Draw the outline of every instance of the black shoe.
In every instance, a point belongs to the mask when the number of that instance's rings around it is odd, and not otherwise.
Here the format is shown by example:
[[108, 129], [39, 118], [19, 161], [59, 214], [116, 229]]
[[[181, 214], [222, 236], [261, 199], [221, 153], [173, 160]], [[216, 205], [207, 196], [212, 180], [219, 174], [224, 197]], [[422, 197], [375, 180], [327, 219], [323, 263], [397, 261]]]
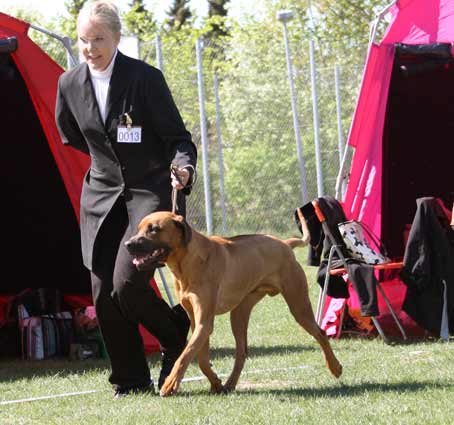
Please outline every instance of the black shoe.
[[185, 348], [185, 343], [177, 349], [167, 350], [162, 353], [162, 363], [161, 370], [158, 382], [158, 389], [160, 390], [165, 381], [165, 380], [170, 373], [176, 361]]
[[125, 397], [129, 395], [138, 394], [155, 394], [155, 389], [153, 380], [151, 380], [151, 381], [148, 385], [140, 386], [125, 388], [118, 388], [116, 389], [114, 394], [114, 398], [117, 399]]

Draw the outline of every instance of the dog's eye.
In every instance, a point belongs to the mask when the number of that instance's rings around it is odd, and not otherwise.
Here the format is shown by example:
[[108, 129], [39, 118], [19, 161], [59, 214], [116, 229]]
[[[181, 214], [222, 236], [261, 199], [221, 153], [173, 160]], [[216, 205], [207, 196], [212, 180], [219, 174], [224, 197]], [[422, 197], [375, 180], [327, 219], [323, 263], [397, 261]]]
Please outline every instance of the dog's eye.
[[158, 233], [161, 230], [159, 226], [155, 225], [150, 225], [148, 228], [148, 232], [154, 234]]

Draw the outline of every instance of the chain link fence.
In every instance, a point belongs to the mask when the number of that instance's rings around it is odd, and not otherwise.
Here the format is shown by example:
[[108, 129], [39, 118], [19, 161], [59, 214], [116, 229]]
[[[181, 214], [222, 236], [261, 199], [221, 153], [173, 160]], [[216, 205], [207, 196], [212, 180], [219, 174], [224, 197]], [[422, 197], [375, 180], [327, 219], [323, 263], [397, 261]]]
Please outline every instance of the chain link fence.
[[[245, 52], [221, 49], [209, 40], [201, 40], [202, 60], [197, 64], [196, 43], [191, 40], [164, 40], [160, 43], [148, 43], [146, 61], [162, 68], [177, 104], [199, 152], [198, 180], [188, 201], [188, 220], [198, 229], [206, 233], [233, 235], [241, 233], [272, 233], [282, 235], [294, 235], [296, 228], [293, 219], [294, 210], [303, 203], [300, 168], [298, 162], [288, 77], [285, 62], [285, 53], [281, 45], [272, 46], [260, 57], [249, 55]], [[352, 65], [345, 67], [316, 66], [316, 84], [317, 96], [314, 101], [308, 50], [295, 60], [293, 71], [306, 180], [308, 201], [322, 194], [334, 196], [336, 180], [361, 79], [363, 65]], [[317, 161], [314, 137], [319, 132], [321, 170], [317, 170]], [[323, 194], [318, 192], [317, 173], [322, 175]], [[202, 140], [204, 124], [207, 132], [206, 148]], [[203, 76], [203, 92], [199, 91], [200, 72]], [[314, 123], [314, 104], [317, 109], [318, 123]], [[192, 52], [192, 56], [183, 57], [182, 52]], [[188, 49], [182, 43], [191, 43]], [[200, 114], [202, 106], [206, 116]]]

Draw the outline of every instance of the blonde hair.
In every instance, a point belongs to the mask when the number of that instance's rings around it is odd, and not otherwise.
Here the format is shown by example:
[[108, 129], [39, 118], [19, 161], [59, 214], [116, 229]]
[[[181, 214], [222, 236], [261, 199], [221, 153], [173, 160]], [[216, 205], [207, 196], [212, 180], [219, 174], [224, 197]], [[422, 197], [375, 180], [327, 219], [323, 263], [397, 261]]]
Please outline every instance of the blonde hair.
[[98, 1], [92, 1], [85, 3], [85, 4], [80, 11], [77, 20], [77, 27], [80, 23], [85, 20], [95, 19], [107, 25], [113, 33], [121, 33], [121, 23], [119, 15], [118, 8], [112, 3], [108, 1], [96, 0]]

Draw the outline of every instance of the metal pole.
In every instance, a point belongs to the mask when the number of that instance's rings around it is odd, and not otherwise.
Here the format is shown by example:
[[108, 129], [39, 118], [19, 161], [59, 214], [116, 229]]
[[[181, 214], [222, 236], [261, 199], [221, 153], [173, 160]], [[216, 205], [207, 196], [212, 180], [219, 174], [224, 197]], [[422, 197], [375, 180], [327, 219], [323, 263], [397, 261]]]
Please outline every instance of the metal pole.
[[340, 166], [338, 175], [336, 181], [335, 198], [339, 200], [343, 200], [345, 190], [346, 186], [346, 176], [344, 175], [347, 161], [348, 153], [349, 150], [347, 145], [344, 150]]
[[67, 67], [69, 69], [77, 65], [79, 63], [74, 56], [72, 50], [71, 39], [66, 36], [62, 36], [40, 27], [32, 24], [30, 24], [30, 27], [47, 35], [56, 39], [61, 42], [64, 46], [66, 50]]
[[343, 130], [342, 123], [341, 99], [340, 92], [340, 77], [339, 66], [335, 65], [335, 86], [336, 108], [337, 119], [338, 139], [338, 146], [339, 160], [339, 164], [341, 164], [344, 150]]
[[222, 232], [224, 235], [227, 231], [226, 209], [225, 202], [225, 192], [224, 173], [223, 150], [222, 144], [221, 123], [221, 114], [219, 96], [219, 84], [217, 75], [215, 72], [214, 77], [214, 88], [215, 102], [216, 124], [216, 135], [218, 151], [218, 165], [219, 169], [220, 191], [220, 197], [222, 217]]
[[300, 128], [299, 124], [296, 97], [293, 78], [293, 69], [290, 51], [286, 21], [282, 21], [283, 23], [285, 49], [286, 53], [287, 69], [290, 92], [294, 131], [300, 174], [300, 185], [302, 196], [302, 200], [304, 204], [308, 202], [308, 194], [306, 180], [306, 173], [303, 155], [303, 151], [300, 134]]
[[317, 186], [317, 190], [319, 198], [324, 195], [323, 175], [322, 162], [320, 148], [320, 129], [318, 109], [317, 105], [318, 101], [317, 91], [316, 74], [316, 69], [314, 48], [314, 44], [313, 40], [310, 40], [310, 69], [311, 77], [312, 99], [313, 115], [314, 137], [316, 160]]
[[72, 52], [72, 43], [70, 38], [68, 37], [63, 37], [62, 42], [64, 44], [66, 51], [66, 56], [68, 70], [74, 67], [78, 64]]
[[161, 268], [158, 268], [158, 270], [161, 280], [166, 292], [169, 302], [169, 303], [173, 308], [174, 304], [175, 306], [171, 292], [168, 286], [163, 272]]
[[156, 60], [157, 68], [163, 72], [164, 72], [164, 68], [162, 52], [161, 38], [159, 34], [157, 34], [155, 38], [156, 56]]
[[204, 182], [205, 204], [205, 208], [207, 231], [208, 235], [211, 235], [213, 231], [212, 220], [211, 200], [210, 187], [209, 170], [208, 147], [208, 135], [206, 121], [205, 100], [202, 53], [201, 39], [199, 37], [196, 41], [196, 49], [197, 65], [198, 85], [199, 107], [200, 116], [201, 138], [202, 150], [203, 172]]

